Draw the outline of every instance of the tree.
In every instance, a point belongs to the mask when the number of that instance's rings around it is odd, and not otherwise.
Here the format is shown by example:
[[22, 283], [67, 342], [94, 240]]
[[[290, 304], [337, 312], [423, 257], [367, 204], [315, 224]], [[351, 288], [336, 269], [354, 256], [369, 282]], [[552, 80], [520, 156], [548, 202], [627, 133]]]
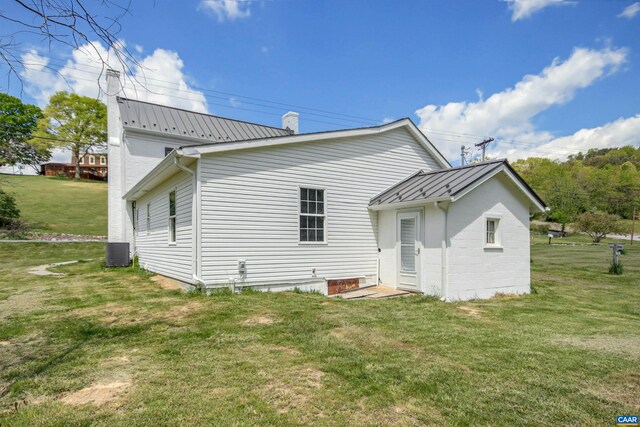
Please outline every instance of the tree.
[[131, 71], [131, 66], [137, 64], [136, 59], [121, 41], [118, 36], [121, 29], [121, 20], [129, 13], [130, 0], [103, 0], [99, 1], [67, 0], [5, 0], [0, 11], [3, 33], [0, 37], [0, 62], [4, 62], [9, 68], [9, 76], [13, 75], [21, 81], [19, 70], [25, 66], [23, 59], [21, 43], [28, 41], [29, 36], [36, 36], [39, 42], [52, 48], [69, 47], [76, 49], [87, 44], [93, 48], [103, 68], [109, 68], [108, 60], [93, 40], [103, 43], [113, 52], [113, 56], [126, 72]]
[[35, 145], [29, 142], [36, 127], [38, 120], [43, 117], [42, 111], [37, 106], [23, 103], [17, 98], [0, 92], [0, 166], [22, 164], [30, 165], [37, 169], [37, 165], [50, 159], [50, 151], [45, 147]]
[[44, 117], [38, 121], [36, 137], [47, 143], [49, 147], [65, 148], [71, 151], [75, 159], [75, 178], [80, 179], [80, 163], [87, 153], [93, 149], [105, 146], [107, 137], [107, 105], [96, 99], [62, 91], [52, 95], [48, 104], [44, 111]]
[[0, 227], [9, 228], [16, 223], [20, 216], [20, 212], [16, 205], [15, 197], [12, 195], [0, 190]]
[[576, 225], [580, 231], [584, 232], [589, 235], [594, 243], [599, 243], [601, 239], [612, 233], [624, 233], [627, 231], [620, 220], [619, 216], [595, 211], [597, 212], [584, 212], [577, 217]]

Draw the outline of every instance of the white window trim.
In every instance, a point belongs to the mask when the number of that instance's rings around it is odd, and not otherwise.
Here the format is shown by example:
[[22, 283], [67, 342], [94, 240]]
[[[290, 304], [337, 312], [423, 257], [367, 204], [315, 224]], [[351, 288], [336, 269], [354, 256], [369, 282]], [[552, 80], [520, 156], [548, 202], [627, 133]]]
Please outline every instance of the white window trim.
[[[485, 213], [483, 216], [483, 242], [484, 248], [489, 249], [502, 249], [502, 237], [503, 219], [501, 214], [493, 213]], [[495, 243], [487, 243], [487, 221], [492, 220], [496, 221], [496, 228], [494, 232], [495, 239]]]
[[100, 165], [106, 165], [106, 160], [105, 156], [100, 156]]
[[151, 226], [151, 218], [150, 203], [147, 203], [146, 206], [146, 234], [148, 235], [150, 234]]
[[89, 165], [95, 165], [95, 156], [91, 155], [89, 157]]
[[[297, 209], [298, 213], [297, 220], [297, 237], [299, 245], [328, 245], [329, 240], [328, 237], [328, 209], [327, 207], [328, 193], [326, 188], [309, 185], [299, 185], [297, 191]], [[324, 241], [304, 241], [300, 240], [300, 218], [302, 215], [322, 217], [324, 218]], [[301, 189], [321, 190], [323, 191], [324, 205], [324, 211], [323, 215], [315, 214], [302, 213], [301, 208]]]
[[[169, 204], [168, 209], [169, 207], [168, 224], [167, 222], [168, 227], [167, 229], [168, 233], [167, 238], [168, 236], [168, 245], [173, 246], [177, 245], [177, 193], [176, 189], [172, 189], [167, 195], [169, 199]], [[175, 194], [174, 195], [174, 199], [176, 213], [173, 215], [170, 214], [170, 201], [171, 193]], [[171, 240], [172, 236], [171, 229], [171, 222], [172, 218], [174, 221], [175, 240]]]

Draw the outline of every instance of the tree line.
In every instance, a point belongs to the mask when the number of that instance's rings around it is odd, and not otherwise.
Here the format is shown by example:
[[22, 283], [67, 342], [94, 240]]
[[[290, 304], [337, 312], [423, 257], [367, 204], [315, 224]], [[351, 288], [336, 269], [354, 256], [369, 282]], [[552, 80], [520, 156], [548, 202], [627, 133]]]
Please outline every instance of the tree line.
[[20, 164], [30, 166], [39, 172], [41, 164], [49, 160], [53, 149], [62, 148], [69, 150], [75, 159], [75, 178], [80, 179], [80, 162], [92, 150], [106, 146], [107, 130], [107, 108], [100, 100], [62, 91], [52, 95], [47, 106], [42, 110], [37, 106], [25, 103], [18, 98], [0, 92], [0, 166], [14, 166]]
[[569, 156], [566, 161], [556, 161], [545, 158], [529, 158], [516, 161], [512, 165], [531, 187], [540, 195], [550, 208], [546, 218], [564, 225], [576, 220], [579, 215], [585, 212], [601, 212], [629, 219], [631, 218], [640, 201], [640, 148], [625, 146], [617, 148], [591, 149], [586, 152]]

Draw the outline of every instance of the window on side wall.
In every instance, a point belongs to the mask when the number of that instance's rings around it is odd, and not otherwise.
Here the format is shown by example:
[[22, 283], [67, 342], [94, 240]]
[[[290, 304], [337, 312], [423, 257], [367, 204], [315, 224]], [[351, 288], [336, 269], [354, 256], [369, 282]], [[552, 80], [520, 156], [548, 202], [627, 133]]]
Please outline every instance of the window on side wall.
[[151, 226], [151, 222], [150, 205], [151, 204], [147, 203], [146, 208], [146, 233], [149, 234], [150, 234]]
[[89, 164], [91, 165], [95, 165], [95, 157], [93, 156], [89, 156]]
[[485, 219], [485, 236], [484, 240], [485, 246], [490, 247], [501, 247], [500, 219], [501, 218], [495, 217], [487, 216]]
[[327, 238], [326, 227], [326, 209], [325, 190], [321, 189], [307, 188], [300, 188], [299, 202], [299, 241], [302, 243], [325, 243]]
[[101, 156], [100, 159], [100, 165], [106, 165], [106, 158], [103, 156]]
[[176, 242], [176, 193], [177, 192], [173, 191], [169, 193], [169, 223], [168, 227], [169, 243], [174, 245]]

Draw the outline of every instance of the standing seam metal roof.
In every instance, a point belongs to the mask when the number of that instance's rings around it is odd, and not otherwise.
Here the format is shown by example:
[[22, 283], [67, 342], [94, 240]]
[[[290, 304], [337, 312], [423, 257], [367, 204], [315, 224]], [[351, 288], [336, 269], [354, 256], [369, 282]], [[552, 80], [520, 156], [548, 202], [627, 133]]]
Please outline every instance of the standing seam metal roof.
[[171, 107], [118, 97], [118, 102], [123, 126], [127, 129], [131, 129], [158, 132], [166, 135], [187, 137], [199, 139], [204, 143], [229, 142], [290, 135], [292, 133], [288, 129], [284, 129], [256, 124], [207, 114], [188, 111]]
[[438, 199], [456, 196], [473, 184], [504, 166], [506, 166], [543, 206], [544, 203], [535, 193], [509, 165], [506, 160], [501, 159], [476, 164], [430, 172], [419, 171], [397, 184], [374, 197], [368, 205], [373, 206], [404, 202], [409, 202], [430, 199]]

